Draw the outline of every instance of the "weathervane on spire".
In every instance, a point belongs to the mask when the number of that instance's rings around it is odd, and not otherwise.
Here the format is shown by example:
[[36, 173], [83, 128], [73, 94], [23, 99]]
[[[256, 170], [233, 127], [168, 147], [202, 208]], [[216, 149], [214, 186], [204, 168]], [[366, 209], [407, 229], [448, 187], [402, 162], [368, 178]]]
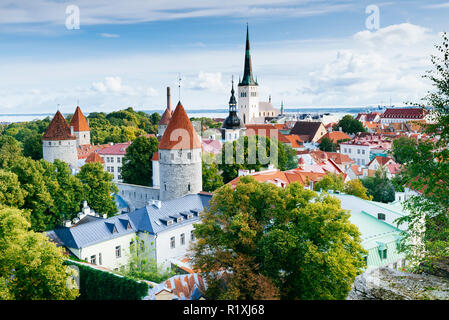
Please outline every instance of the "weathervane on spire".
[[179, 102], [181, 99], [181, 79], [182, 81], [181, 76], [178, 72], [178, 90], [179, 92], [178, 91], [179, 98]]

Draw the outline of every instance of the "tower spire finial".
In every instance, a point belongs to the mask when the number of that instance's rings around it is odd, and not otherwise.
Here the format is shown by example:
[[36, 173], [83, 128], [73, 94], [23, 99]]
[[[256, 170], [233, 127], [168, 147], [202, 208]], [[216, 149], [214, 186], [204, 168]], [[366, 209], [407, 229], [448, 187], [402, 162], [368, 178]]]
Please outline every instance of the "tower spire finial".
[[181, 76], [178, 72], [178, 91], [179, 91], [178, 93], [179, 97], [178, 101], [182, 100], [181, 99], [181, 79], [182, 81]]
[[249, 31], [249, 27], [247, 22], [246, 46], [245, 51], [244, 72], [243, 78], [239, 85], [257, 85], [257, 81], [255, 82], [253, 77], [250, 50]]

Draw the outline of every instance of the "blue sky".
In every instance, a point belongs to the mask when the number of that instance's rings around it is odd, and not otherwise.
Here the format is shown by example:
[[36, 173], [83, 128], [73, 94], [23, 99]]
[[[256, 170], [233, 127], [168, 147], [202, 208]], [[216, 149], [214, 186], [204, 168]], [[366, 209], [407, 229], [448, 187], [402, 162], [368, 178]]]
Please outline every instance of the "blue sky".
[[[186, 108], [197, 109], [225, 108], [229, 97], [231, 75], [241, 76], [243, 71], [244, 46], [246, 22], [249, 22], [254, 74], [258, 77], [262, 99], [267, 100], [270, 93], [275, 106], [283, 100], [287, 108], [299, 107], [328, 106], [344, 107], [377, 105], [390, 102], [399, 105], [406, 101], [416, 101], [426, 93], [430, 86], [421, 76], [430, 66], [429, 55], [436, 52], [432, 46], [440, 41], [439, 32], [448, 30], [449, 1], [302, 1], [278, 0], [226, 1], [206, 0], [194, 1], [132, 0], [126, 1], [84, 0], [79, 1], [23, 0], [0, 0], [0, 113], [34, 113], [55, 111], [59, 103], [62, 112], [73, 112], [78, 100], [84, 111], [111, 111], [130, 106], [140, 110], [162, 109], [165, 105], [165, 87], [172, 86], [172, 100], [178, 100], [177, 79], [180, 72], [182, 79], [181, 100]], [[80, 30], [67, 30], [65, 25], [67, 5], [78, 5], [80, 12]], [[365, 8], [369, 5], [379, 6], [380, 30], [367, 30]]]

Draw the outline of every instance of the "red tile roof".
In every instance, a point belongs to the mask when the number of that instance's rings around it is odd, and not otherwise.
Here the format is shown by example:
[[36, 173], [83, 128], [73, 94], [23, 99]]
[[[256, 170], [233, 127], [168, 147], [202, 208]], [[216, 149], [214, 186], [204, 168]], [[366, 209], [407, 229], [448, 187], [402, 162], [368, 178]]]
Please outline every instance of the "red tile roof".
[[76, 140], [76, 136], [71, 134], [70, 128], [62, 114], [58, 110], [50, 123], [45, 133], [42, 138], [42, 140]]
[[168, 125], [172, 117], [172, 112], [170, 108], [171, 107], [167, 107], [162, 116], [159, 122], [159, 125]]
[[299, 148], [303, 147], [303, 142], [299, 136], [294, 134], [290, 134], [292, 135], [284, 135], [284, 137], [290, 141], [292, 148]]
[[329, 132], [326, 134], [321, 138], [317, 141], [320, 143], [322, 139], [326, 137], [332, 140], [333, 143], [337, 143], [338, 141], [348, 139], [348, 140], [352, 139], [345, 133], [340, 131], [331, 131], [333, 132]]
[[421, 108], [397, 108], [392, 109], [388, 109], [380, 116], [383, 118], [390, 118], [409, 119], [422, 119], [425, 115], [425, 110]]
[[88, 157], [87, 157], [85, 162], [88, 163], [97, 163], [95, 162], [102, 163], [103, 165], [104, 161], [103, 158], [100, 157], [97, 152], [94, 152], [90, 153]]
[[92, 152], [97, 152], [100, 150], [110, 146], [109, 144], [98, 145], [94, 145], [87, 144], [83, 145], [79, 145], [77, 149], [78, 157], [78, 159], [84, 159], [88, 157]]
[[74, 127], [73, 128], [75, 132], [86, 131], [90, 131], [90, 129], [87, 120], [83, 114], [79, 106], [78, 105], [70, 123], [70, 127]]
[[259, 136], [264, 136], [269, 138], [273, 136], [274, 137], [280, 142], [283, 143], [291, 144], [291, 141], [281, 133], [280, 134], [279, 128], [275, 127], [277, 126], [273, 124], [247, 124], [246, 126], [246, 130], [245, 134], [248, 136], [252, 136], [256, 135]]
[[178, 104], [166, 129], [162, 137], [159, 145], [159, 149], [164, 149], [168, 150], [177, 149], [194, 149], [201, 148], [201, 143], [199, 138], [180, 101]]
[[124, 143], [118, 143], [111, 146], [103, 149], [98, 152], [101, 155], [124, 155], [126, 154], [126, 150], [129, 146], [131, 143], [132, 142], [128, 142]]

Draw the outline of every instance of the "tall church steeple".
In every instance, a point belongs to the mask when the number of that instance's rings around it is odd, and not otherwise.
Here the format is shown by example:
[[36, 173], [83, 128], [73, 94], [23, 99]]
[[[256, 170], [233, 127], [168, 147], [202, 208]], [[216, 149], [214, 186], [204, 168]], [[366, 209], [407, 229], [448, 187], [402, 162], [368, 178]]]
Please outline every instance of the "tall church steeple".
[[244, 73], [243, 78], [239, 84], [239, 86], [245, 86], [249, 85], [254, 86], [258, 86], [257, 81], [254, 81], [253, 75], [252, 72], [252, 68], [250, 50], [249, 32], [249, 28], [247, 23], [246, 47], [245, 52]]

